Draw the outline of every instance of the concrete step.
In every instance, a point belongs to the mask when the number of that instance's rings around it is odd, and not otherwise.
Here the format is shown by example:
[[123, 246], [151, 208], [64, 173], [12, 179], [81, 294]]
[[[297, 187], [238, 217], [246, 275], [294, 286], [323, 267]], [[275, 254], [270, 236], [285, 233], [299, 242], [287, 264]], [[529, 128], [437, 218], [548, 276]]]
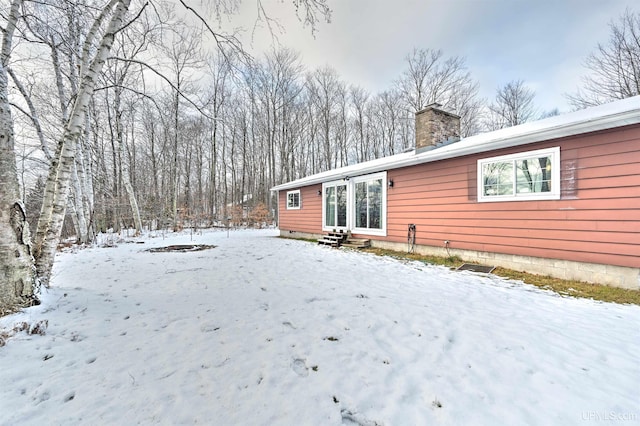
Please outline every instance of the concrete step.
[[348, 238], [343, 244], [342, 242], [342, 246], [353, 248], [367, 248], [371, 246], [370, 241], [369, 239], [362, 239]]

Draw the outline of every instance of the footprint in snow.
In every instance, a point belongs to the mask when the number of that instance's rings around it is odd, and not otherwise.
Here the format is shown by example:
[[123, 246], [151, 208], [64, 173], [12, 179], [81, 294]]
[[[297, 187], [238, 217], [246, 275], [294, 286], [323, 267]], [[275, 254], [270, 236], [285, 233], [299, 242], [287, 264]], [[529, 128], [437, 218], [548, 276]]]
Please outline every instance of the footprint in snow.
[[291, 328], [292, 329], [296, 329], [297, 327], [293, 325], [290, 321], [286, 321], [282, 323], [282, 324]]
[[382, 426], [383, 423], [375, 421], [370, 420], [366, 418], [358, 413], [354, 411], [346, 409], [341, 409], [342, 425], [365, 426]]
[[39, 394], [36, 394], [33, 398], [37, 405], [50, 399], [50, 393], [47, 391], [46, 391]]
[[308, 368], [306, 365], [306, 361], [303, 359], [298, 359], [300, 358], [293, 360], [292, 367], [293, 371], [301, 377], [307, 377], [309, 374]]
[[206, 332], [206, 333], [215, 331], [219, 330], [220, 327], [218, 327], [214, 324], [210, 323], [204, 323], [206, 324], [202, 324], [200, 328], [202, 332]]

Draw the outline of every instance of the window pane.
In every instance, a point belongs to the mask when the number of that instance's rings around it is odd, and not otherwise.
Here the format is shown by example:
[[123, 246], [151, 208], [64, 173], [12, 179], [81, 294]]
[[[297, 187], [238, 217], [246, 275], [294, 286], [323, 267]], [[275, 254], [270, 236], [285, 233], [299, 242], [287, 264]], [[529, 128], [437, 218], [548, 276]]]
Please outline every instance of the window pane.
[[513, 194], [513, 162], [497, 162], [483, 165], [483, 194], [486, 196], [490, 196], [509, 195]]
[[382, 229], [381, 222], [382, 184], [382, 179], [377, 179], [379, 180], [370, 181], [368, 185], [368, 199], [369, 215], [368, 228], [373, 229]]
[[516, 161], [516, 184], [517, 193], [530, 193], [551, 192], [551, 155], [546, 157], [534, 158]]
[[335, 187], [325, 187], [325, 225], [330, 227], [335, 225], [336, 221], [335, 220]]
[[355, 199], [356, 227], [363, 228], [367, 227], [367, 182], [360, 182], [356, 184]]
[[499, 157], [478, 160], [479, 187], [478, 192], [478, 201], [539, 200], [561, 199], [560, 182], [560, 147], [543, 149], [507, 155]]
[[337, 226], [342, 227], [346, 227], [347, 209], [347, 189], [346, 185], [340, 185], [336, 187], [337, 193], [336, 191], [337, 205]]
[[298, 191], [290, 191], [292, 192], [287, 192], [286, 197], [286, 205], [287, 209], [299, 209], [300, 207], [300, 192]]

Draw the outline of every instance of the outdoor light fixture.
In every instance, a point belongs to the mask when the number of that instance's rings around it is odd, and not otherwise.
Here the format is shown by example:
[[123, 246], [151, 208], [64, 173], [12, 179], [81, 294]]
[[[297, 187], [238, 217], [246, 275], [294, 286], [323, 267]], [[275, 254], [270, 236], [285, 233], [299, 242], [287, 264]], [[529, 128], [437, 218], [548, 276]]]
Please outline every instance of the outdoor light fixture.
[[322, 194], [322, 190], [318, 190], [317, 193], [318, 196], [321, 196]]
[[394, 186], [394, 182], [393, 180], [389, 180], [388, 183], [388, 187], [392, 188]]

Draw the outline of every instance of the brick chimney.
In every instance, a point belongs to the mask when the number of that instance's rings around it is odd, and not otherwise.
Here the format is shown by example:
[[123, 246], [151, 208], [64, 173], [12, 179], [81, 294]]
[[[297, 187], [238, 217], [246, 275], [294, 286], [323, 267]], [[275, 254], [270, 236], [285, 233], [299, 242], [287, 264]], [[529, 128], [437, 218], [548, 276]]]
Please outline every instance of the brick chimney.
[[446, 142], [454, 142], [460, 140], [460, 117], [454, 114], [441, 109], [441, 104], [434, 103], [427, 106], [423, 109], [415, 113], [415, 123], [416, 153], [432, 149], [438, 144]]

